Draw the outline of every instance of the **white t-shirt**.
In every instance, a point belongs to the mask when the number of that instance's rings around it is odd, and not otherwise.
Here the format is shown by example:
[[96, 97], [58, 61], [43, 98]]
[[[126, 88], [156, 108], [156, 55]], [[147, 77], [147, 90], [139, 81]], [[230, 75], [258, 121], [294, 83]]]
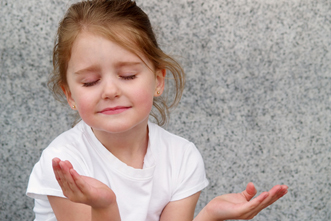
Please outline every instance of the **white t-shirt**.
[[182, 138], [170, 133], [153, 123], [148, 122], [149, 132], [149, 142], [147, 152], [144, 161], [143, 169], [136, 169], [128, 166], [113, 155], [103, 146], [95, 136], [91, 129], [85, 122], [82, 121], [73, 128], [65, 132], [56, 138], [43, 152], [39, 161], [35, 165], [31, 174], [27, 190], [27, 195], [35, 199], [35, 205], [34, 209], [36, 221], [56, 221], [56, 218], [48, 200], [47, 195], [64, 197], [61, 189], [55, 178], [52, 167], [52, 158], [57, 157], [63, 160], [69, 160], [72, 164], [74, 168], [80, 175], [89, 176], [97, 179], [109, 186], [116, 195], [122, 221], [157, 221], [164, 207], [171, 201], [180, 200], [200, 191], [208, 185], [202, 158], [194, 144]]

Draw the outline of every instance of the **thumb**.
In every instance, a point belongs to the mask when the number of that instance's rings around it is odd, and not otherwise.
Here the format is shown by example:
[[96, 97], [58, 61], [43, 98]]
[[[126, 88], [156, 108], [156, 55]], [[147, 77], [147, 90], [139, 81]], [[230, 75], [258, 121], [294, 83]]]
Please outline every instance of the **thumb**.
[[251, 182], [247, 184], [246, 189], [246, 190], [242, 192], [242, 193], [246, 199], [248, 201], [249, 201], [254, 197], [257, 192], [257, 191], [253, 183]]

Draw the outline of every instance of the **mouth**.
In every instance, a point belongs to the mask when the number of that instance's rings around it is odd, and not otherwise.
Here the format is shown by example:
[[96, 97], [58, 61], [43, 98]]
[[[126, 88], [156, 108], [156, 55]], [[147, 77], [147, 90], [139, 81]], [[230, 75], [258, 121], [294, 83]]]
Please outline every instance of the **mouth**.
[[119, 106], [111, 108], [106, 108], [98, 112], [99, 113], [109, 115], [118, 114], [123, 112], [131, 108], [129, 105], [129, 107], [125, 106]]

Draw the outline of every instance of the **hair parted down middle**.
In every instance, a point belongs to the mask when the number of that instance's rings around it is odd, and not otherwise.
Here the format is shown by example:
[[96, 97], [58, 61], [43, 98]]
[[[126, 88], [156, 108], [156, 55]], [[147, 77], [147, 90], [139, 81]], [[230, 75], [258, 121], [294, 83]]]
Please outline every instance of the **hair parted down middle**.
[[49, 84], [56, 99], [64, 101], [64, 95], [61, 87], [68, 89], [66, 74], [67, 73], [68, 63], [70, 59], [72, 46], [78, 34], [84, 31], [90, 31], [114, 42], [138, 56], [142, 54], [148, 58], [154, 66], [154, 70], [163, 69], [167, 69], [167, 74], [172, 73], [175, 84], [174, 96], [171, 102], [162, 96], [154, 98], [153, 104], [159, 113], [152, 111], [151, 115], [154, 117], [159, 125], [163, 125], [167, 122], [169, 114], [169, 109], [176, 106], [181, 98], [184, 86], [185, 80], [184, 72], [180, 65], [172, 58], [163, 52], [159, 47], [154, 33], [148, 17], [136, 4], [133, 0], [90, 0], [73, 4], [67, 11], [62, 21], [60, 22], [53, 52], [53, 72]]

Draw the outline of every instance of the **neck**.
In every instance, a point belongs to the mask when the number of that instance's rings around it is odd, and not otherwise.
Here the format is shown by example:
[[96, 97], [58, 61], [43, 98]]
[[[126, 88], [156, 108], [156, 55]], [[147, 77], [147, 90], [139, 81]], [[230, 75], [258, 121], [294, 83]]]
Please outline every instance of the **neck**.
[[143, 169], [144, 158], [146, 154], [148, 145], [148, 128], [147, 123], [145, 124], [139, 125], [139, 128], [135, 128], [125, 132], [121, 133], [116, 133], [98, 132], [94, 131], [94, 133], [97, 138], [105, 147], [109, 151], [116, 157], [124, 163], [132, 167], [139, 169]]

